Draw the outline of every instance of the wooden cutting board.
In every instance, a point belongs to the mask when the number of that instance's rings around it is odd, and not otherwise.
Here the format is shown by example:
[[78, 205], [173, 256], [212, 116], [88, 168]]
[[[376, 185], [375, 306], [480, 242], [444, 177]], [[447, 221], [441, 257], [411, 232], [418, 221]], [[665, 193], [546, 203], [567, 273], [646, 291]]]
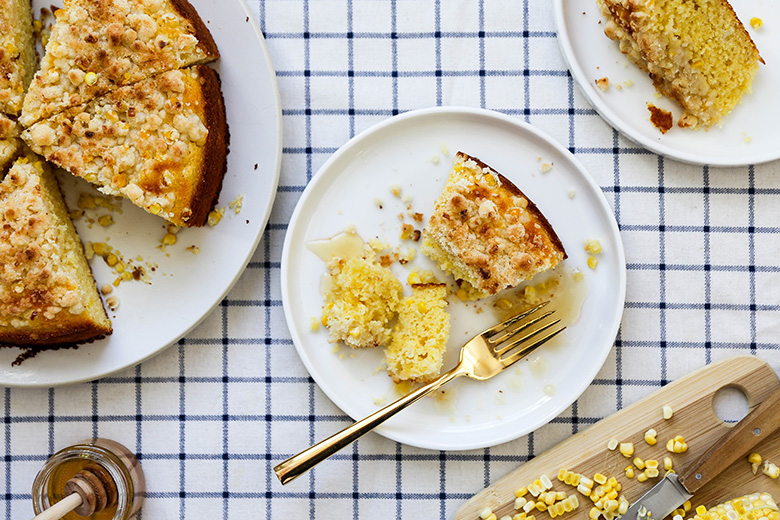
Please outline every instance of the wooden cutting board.
[[[772, 368], [760, 359], [750, 356], [740, 356], [706, 366], [679, 379], [639, 401], [600, 421], [524, 464], [467, 501], [455, 515], [455, 520], [476, 520], [485, 506], [490, 507], [499, 519], [504, 515], [514, 515], [514, 490], [527, 485], [544, 473], [552, 480], [554, 490], [577, 495], [580, 500], [579, 508], [558, 518], [562, 520], [587, 520], [592, 502], [573, 488], [557, 480], [558, 471], [562, 468], [591, 477], [597, 472], [616, 477], [623, 487], [622, 493], [632, 503], [660, 479], [649, 479], [643, 483], [627, 478], [624, 470], [632, 460], [606, 448], [611, 438], [634, 444], [634, 457], [659, 460], [663, 474], [663, 457], [671, 456], [675, 469], [679, 470], [700, 455], [731, 427], [715, 415], [713, 400], [715, 393], [723, 387], [736, 387], [745, 392], [751, 410], [780, 385], [780, 381]], [[754, 476], [745, 455], [696, 494], [692, 502], [694, 508], [700, 504], [710, 507], [729, 499], [754, 492], [767, 491], [780, 501], [780, 479], [774, 480], [760, 473]], [[760, 443], [753, 451], [780, 465], [780, 429]], [[690, 448], [683, 455], [666, 452], [666, 440], [681, 434]], [[650, 446], [644, 440], [644, 432], [653, 427], [658, 433], [656, 445]], [[662, 405], [670, 405], [675, 412], [670, 420], [663, 420]], [[550, 520], [548, 513], [535, 511], [536, 520]]]

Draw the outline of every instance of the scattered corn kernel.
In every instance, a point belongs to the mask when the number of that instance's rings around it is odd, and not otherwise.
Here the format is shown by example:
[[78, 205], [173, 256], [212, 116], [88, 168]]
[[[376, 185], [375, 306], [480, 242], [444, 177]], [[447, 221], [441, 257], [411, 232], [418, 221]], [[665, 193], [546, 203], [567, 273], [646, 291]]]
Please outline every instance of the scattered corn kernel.
[[748, 457], [748, 461], [751, 465], [753, 474], [757, 474], [758, 469], [762, 462], [762, 458], [760, 454], [753, 452]]
[[659, 470], [656, 468], [648, 468], [645, 470], [645, 474], [646, 474], [648, 478], [654, 478], [659, 476]]
[[668, 471], [673, 469], [673, 463], [671, 458], [667, 456], [668, 457], [664, 457], [664, 469]]
[[590, 489], [592, 489], [594, 482], [590, 479], [582, 475], [580, 478], [579, 483], [585, 486]]
[[602, 252], [602, 248], [599, 240], [595, 239], [589, 239], [584, 241], [584, 250], [591, 254], [598, 254]]
[[692, 505], [690, 501], [691, 500], [688, 500], [684, 502], [682, 507], [685, 512], [687, 512], [691, 510], [692, 509]]
[[641, 472], [637, 477], [637, 481], [640, 482], [645, 482], [647, 479], [648, 481], [648, 474], [647, 476], [646, 472]]
[[617, 441], [619, 440], [612, 438], [614, 439], [610, 439], [607, 445], [607, 447], [610, 451], [614, 451], [617, 447], [619, 442]]
[[526, 487], [522, 487], [520, 488], [515, 490], [514, 495], [515, 493], [515, 497], [519, 498], [520, 497], [524, 497], [528, 492], [527, 488]]
[[607, 477], [600, 473], [596, 473], [593, 478], [594, 481], [599, 484], [605, 484], [607, 481]]
[[756, 17], [752, 17], [750, 20], [750, 24], [752, 28], [757, 29], [761, 28], [763, 26], [763, 22], [761, 18]]
[[598, 259], [590, 255], [587, 259], [587, 264], [591, 269], [595, 269], [598, 263]]
[[530, 500], [523, 506], [523, 510], [525, 513], [529, 513], [530, 511], [534, 509], [535, 505], [534, 501]]
[[498, 520], [497, 517], [498, 516], [494, 513], [484, 520]]
[[600, 515], [601, 515], [601, 511], [595, 507], [592, 507], [590, 511], [589, 512], [589, 518], [592, 520], [597, 520]]
[[679, 514], [675, 514], [672, 520], [683, 520], [683, 516], [682, 516]]
[[768, 476], [773, 479], [777, 479], [780, 474], [780, 468], [769, 460], [765, 460], [762, 469], [762, 473]]
[[536, 509], [541, 512], [547, 511], [548, 507], [544, 502], [540, 501], [537, 501], [535, 505]]
[[176, 243], [177, 239], [176, 235], [171, 233], [167, 233], [163, 238], [162, 240], [162, 244], [165, 245], [173, 245]]
[[526, 505], [527, 501], [524, 497], [517, 497], [514, 504], [514, 509], [519, 510], [523, 508]]
[[541, 483], [544, 489], [547, 490], [551, 489], [553, 485], [551, 481], [547, 475], [543, 474], [540, 478]]
[[673, 415], [673, 409], [668, 405], [664, 405], [662, 408], [662, 415], [665, 420], [671, 419]]
[[587, 487], [581, 484], [576, 487], [579, 492], [587, 497], [589, 496], [591, 492], [590, 488]]
[[634, 465], [637, 469], [641, 470], [645, 469], [645, 465], [644, 461], [640, 458], [636, 457], [632, 460]]
[[646, 432], [645, 431], [644, 439], [646, 443], [650, 445], [654, 445], [658, 442], [656, 438], [657, 434], [656, 430], [652, 429], [651, 429]]
[[706, 507], [703, 505], [698, 505], [695, 510], [696, 514], [700, 515], [700, 516], [705, 514], [707, 511]]
[[630, 457], [632, 456], [634, 452], [634, 448], [632, 443], [620, 443], [619, 448], [620, 453], [626, 457]]

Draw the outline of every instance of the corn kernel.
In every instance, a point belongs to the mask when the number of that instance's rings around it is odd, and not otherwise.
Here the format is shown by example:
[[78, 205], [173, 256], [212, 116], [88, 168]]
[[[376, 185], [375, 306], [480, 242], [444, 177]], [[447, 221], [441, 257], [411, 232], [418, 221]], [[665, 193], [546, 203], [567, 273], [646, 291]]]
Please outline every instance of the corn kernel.
[[587, 487], [581, 484], [577, 486], [577, 490], [581, 493], [587, 497], [590, 496], [591, 490]]
[[526, 520], [526, 513], [518, 513], [512, 517], [512, 520]]
[[665, 420], [668, 420], [672, 418], [673, 414], [673, 409], [668, 405], [664, 405], [662, 408], [662, 415]]
[[589, 518], [592, 520], [597, 520], [601, 513], [596, 507], [592, 507], [590, 511], [589, 512]]
[[656, 438], [657, 434], [656, 430], [652, 429], [651, 429], [646, 432], [645, 431], [644, 439], [646, 443], [650, 445], [654, 445], [658, 442]]
[[646, 474], [648, 478], [654, 478], [659, 476], [659, 470], [656, 468], [648, 468], [645, 470], [645, 474]]
[[547, 506], [551, 506], [555, 503], [556, 499], [555, 493], [549, 493], [549, 492], [545, 494], [544, 502]]
[[698, 505], [695, 510], [696, 514], [700, 515], [700, 516], [705, 514], [707, 511], [706, 507], [703, 505]]
[[591, 269], [595, 269], [598, 263], [598, 259], [590, 255], [587, 259], [587, 264]]
[[530, 513], [530, 511], [534, 509], [535, 505], [534, 501], [533, 500], [529, 500], [523, 507], [523, 511], [526, 513]]
[[541, 491], [537, 486], [535, 483], [530, 483], [527, 487], [530, 494], [534, 497], [538, 497], [541, 492]]
[[672, 520], [683, 520], [683, 516], [679, 515], [680, 514], [675, 514]]
[[692, 509], [692, 505], [690, 501], [691, 500], [688, 500], [684, 502], [682, 507], [685, 512], [687, 512], [691, 510]]
[[613, 476], [608, 479], [607, 483], [612, 489], [616, 489], [619, 484], [616, 478]]
[[512, 520], [512, 519], [509, 515], [506, 515], [502, 516], [500, 520]]
[[516, 498], [524, 497], [528, 492], [527, 488], [526, 487], [522, 487], [518, 489], [514, 492]]
[[555, 497], [556, 501], [562, 501], [566, 499], [567, 497], [566, 493], [561, 491], [555, 493]]
[[492, 510], [490, 507], [486, 507], [480, 512], [479, 516], [484, 520], [485, 520], [492, 514], [493, 514]]
[[748, 457], [748, 461], [751, 465], [752, 471], [754, 475], [758, 473], [758, 469], [762, 462], [762, 458], [760, 454], [753, 452]]
[[761, 18], [756, 17], [752, 17], [750, 20], [750, 24], [753, 29], [758, 29], [762, 27], [763, 26], [763, 22]]
[[626, 457], [630, 457], [632, 456], [634, 452], [634, 448], [632, 443], [620, 443], [619, 448], [620, 453]]
[[493, 513], [484, 520], [498, 520], [497, 517], [498, 516], [494, 513]]
[[646, 472], [641, 472], [637, 477], [637, 481], [640, 482], [645, 482], [648, 478]]
[[602, 252], [602, 248], [599, 240], [593, 239], [589, 239], [584, 241], [584, 250], [591, 254], [598, 254]]
[[526, 505], [527, 501], [524, 497], [517, 497], [514, 504], [514, 509], [519, 510], [520, 510]]
[[603, 484], [607, 482], [607, 477], [600, 473], [596, 473], [593, 478], [594, 481], [599, 484]]
[[541, 475], [540, 480], [545, 490], [548, 490], [552, 488], [552, 483], [548, 476], [546, 474], [542, 474], [544, 475]]
[[576, 509], [579, 505], [579, 500], [576, 495], [571, 494], [568, 498], [568, 501], [571, 505], [572, 509]]
[[97, 75], [93, 72], [90, 71], [85, 74], [84, 81], [87, 85], [91, 86], [95, 84], [97, 81]]
[[643, 460], [638, 457], [633, 458], [633, 463], [636, 468], [642, 470], [645, 468], [645, 464]]
[[768, 476], [773, 479], [777, 479], [780, 474], [780, 468], [769, 460], [765, 460], [762, 469], [762, 473]]
[[614, 490], [610, 490], [605, 496], [608, 500], [616, 500], [618, 497], [618, 493], [617, 491], [613, 489]]
[[664, 457], [664, 469], [668, 471], [673, 469], [673, 463], [671, 458], [667, 456], [668, 457]]
[[538, 511], [542, 512], [547, 511], [548, 507], [544, 502], [540, 501], [538, 501], [535, 506]]
[[585, 486], [590, 489], [592, 489], [594, 482], [590, 479], [586, 477], [582, 475], [581, 474], [579, 483]]
[[614, 439], [610, 439], [607, 445], [607, 447], [610, 451], [614, 451], [617, 448], [618, 444], [618, 440], [613, 438]]
[[117, 256], [113, 253], [109, 253], [104, 259], [107, 265], [111, 267], [115, 266], [118, 262], [119, 260]]
[[[580, 483], [582, 477], [583, 479], [583, 476], [579, 474], [573, 472], [571, 480], [571, 485], [577, 487]], [[592, 483], [591, 481], [591, 485], [592, 487]]]

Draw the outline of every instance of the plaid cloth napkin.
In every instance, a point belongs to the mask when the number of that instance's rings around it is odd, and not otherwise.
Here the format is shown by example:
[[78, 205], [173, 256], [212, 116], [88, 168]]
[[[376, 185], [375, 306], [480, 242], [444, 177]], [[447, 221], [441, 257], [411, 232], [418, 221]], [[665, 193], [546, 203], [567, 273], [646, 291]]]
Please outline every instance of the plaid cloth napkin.
[[[248, 0], [263, 31], [277, 71], [284, 116], [283, 166], [275, 206], [263, 239], [249, 267], [229, 295], [195, 331], [156, 358], [101, 381], [53, 389], [1, 389], [3, 409], [0, 518], [19, 519], [32, 517], [30, 486], [36, 472], [51, 453], [82, 438], [101, 436], [119, 440], [139, 455], [149, 487], [141, 519], [286, 518], [450, 518], [467, 498], [535, 455], [689, 371], [733, 354], [755, 354], [780, 369], [780, 265], [780, 171], [779, 164], [723, 169], [686, 165], [649, 153], [621, 137], [598, 116], [575, 87], [559, 51], [550, 0]], [[568, 410], [532, 434], [493, 448], [463, 452], [436, 452], [400, 445], [372, 433], [288, 487], [281, 487], [270, 469], [301, 446], [301, 441], [315, 442], [351, 423], [313, 383], [295, 352], [283, 316], [279, 283], [281, 248], [288, 220], [302, 190], [321, 164], [353, 135], [402, 111], [437, 105], [465, 105], [497, 110], [533, 124], [569, 148], [590, 171], [613, 208], [624, 240], [628, 269], [627, 303], [616, 345], [594, 382]]]

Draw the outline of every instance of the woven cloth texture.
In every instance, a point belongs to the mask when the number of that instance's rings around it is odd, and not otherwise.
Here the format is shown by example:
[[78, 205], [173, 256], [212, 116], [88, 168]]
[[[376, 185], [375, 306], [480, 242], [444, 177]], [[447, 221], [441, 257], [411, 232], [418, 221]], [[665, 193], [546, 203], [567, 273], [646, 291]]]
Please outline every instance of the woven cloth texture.
[[[0, 389], [5, 420], [0, 432], [0, 520], [32, 517], [30, 487], [37, 470], [56, 450], [92, 435], [119, 440], [137, 454], [146, 472], [148, 491], [140, 519], [293, 518], [451, 518], [466, 499], [533, 456], [694, 369], [735, 354], [755, 354], [780, 370], [780, 261], [780, 169], [777, 164], [719, 169], [688, 165], [657, 156], [624, 139], [598, 116], [575, 86], [559, 50], [551, 0], [247, 0], [265, 36], [278, 77], [283, 109], [284, 142], [281, 178], [269, 224], [253, 259], [233, 290], [201, 325], [172, 347], [143, 364], [94, 382], [50, 389]], [[441, 452], [412, 448], [372, 433], [291, 485], [282, 488], [271, 468], [307, 444], [347, 426], [352, 421], [318, 389], [296, 354], [283, 315], [279, 278], [282, 245], [288, 221], [304, 187], [323, 162], [352, 136], [398, 113], [438, 105], [462, 105], [496, 110], [538, 127], [573, 152], [600, 186], [619, 223], [627, 260], [627, 297], [621, 329], [611, 353], [593, 383], [572, 406], [534, 433], [492, 448], [462, 452]]]

